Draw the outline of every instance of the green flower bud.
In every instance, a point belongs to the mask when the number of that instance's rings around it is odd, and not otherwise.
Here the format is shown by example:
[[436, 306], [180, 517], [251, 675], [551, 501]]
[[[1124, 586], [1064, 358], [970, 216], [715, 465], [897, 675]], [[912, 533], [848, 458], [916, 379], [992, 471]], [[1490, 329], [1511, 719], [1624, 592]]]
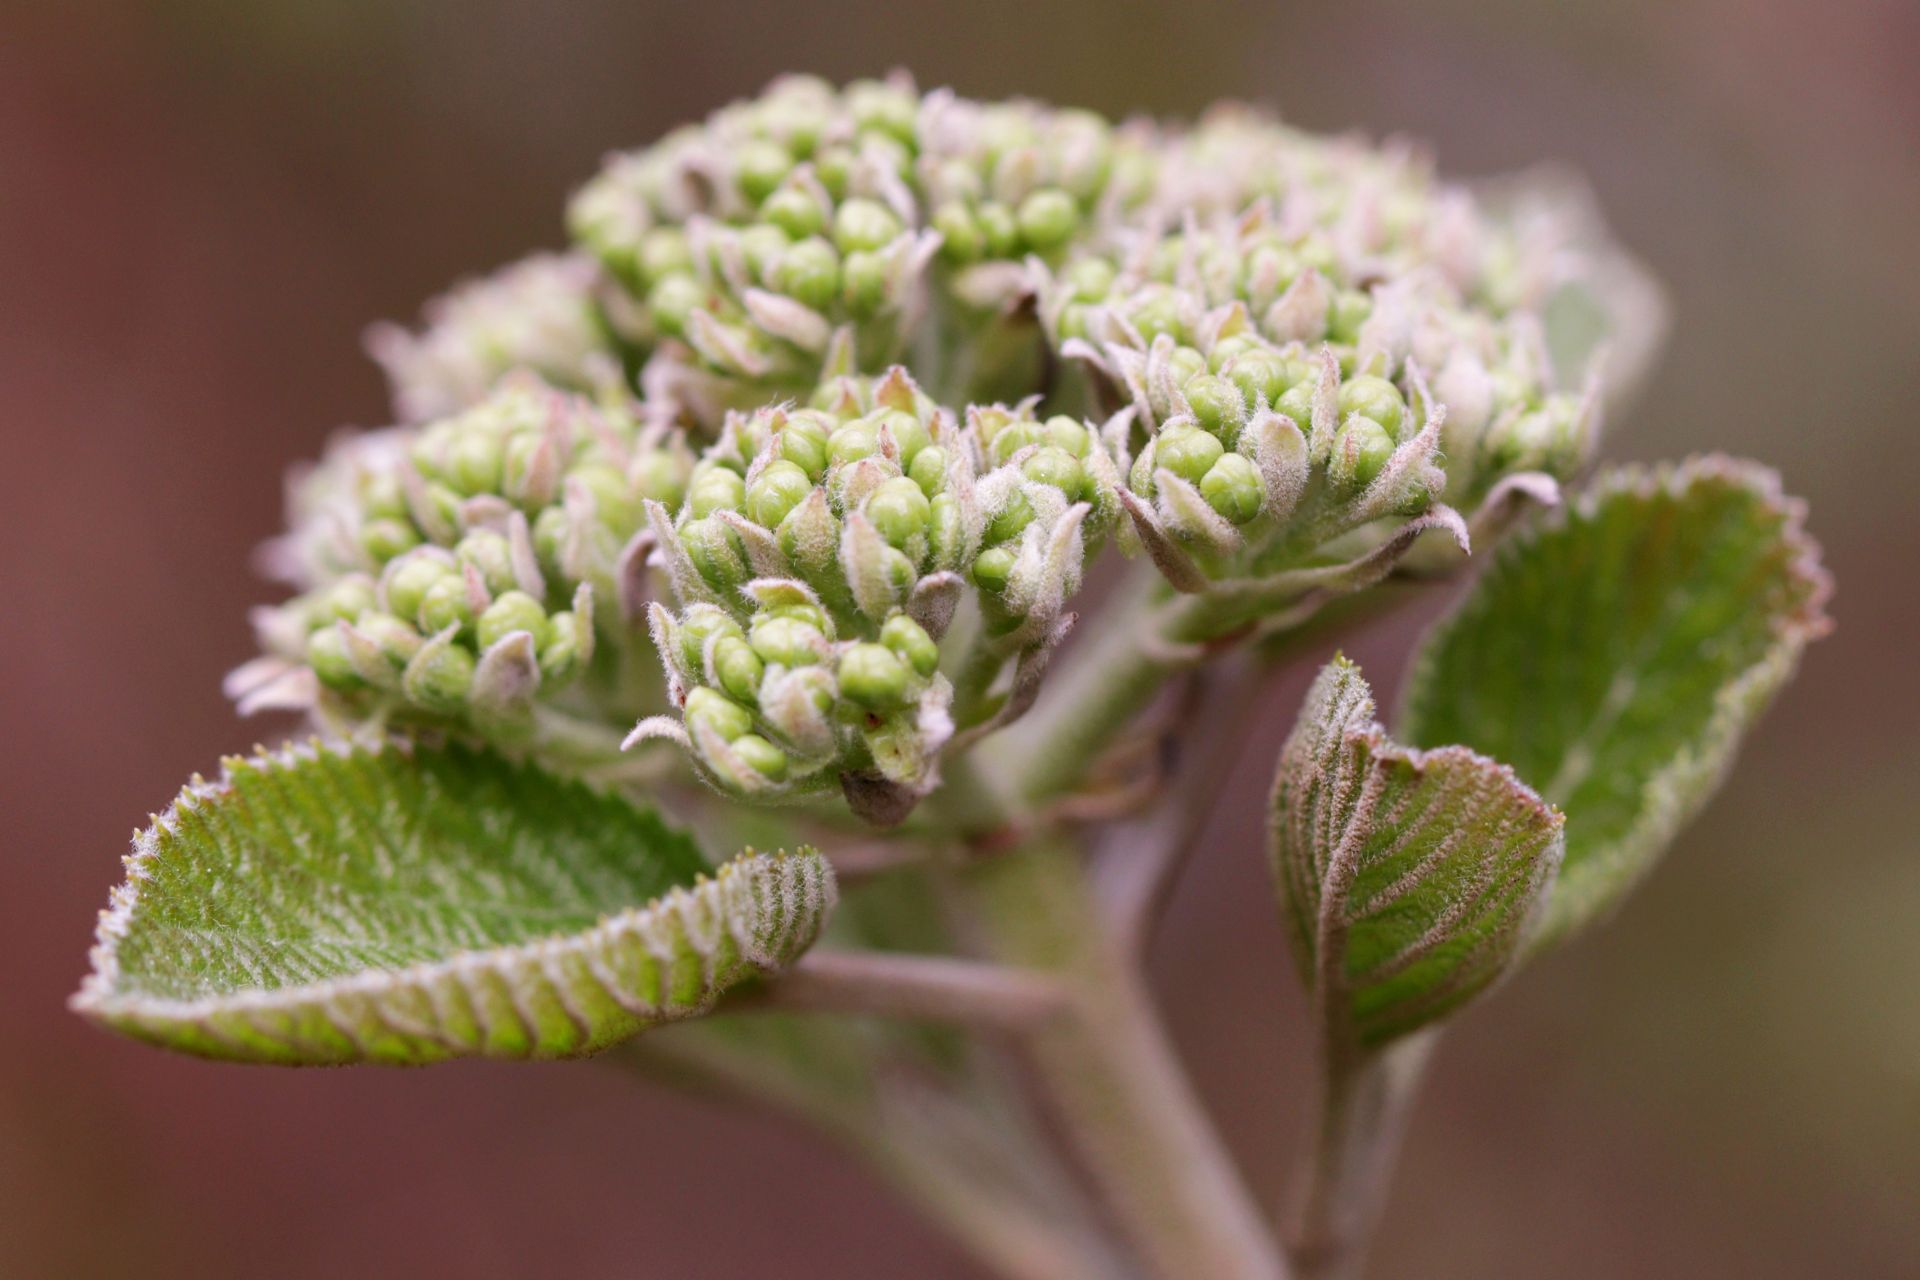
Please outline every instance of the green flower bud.
[[343, 692], [352, 691], [364, 687], [365, 682], [353, 664], [346, 638], [337, 625], [330, 624], [316, 631], [307, 638], [305, 658], [317, 678], [327, 688]]
[[1249, 459], [1237, 453], [1226, 453], [1218, 459], [1199, 482], [1200, 492], [1211, 507], [1224, 518], [1236, 525], [1246, 524], [1259, 514], [1263, 502], [1264, 490], [1258, 470]]
[[708, 305], [707, 291], [691, 274], [671, 274], [661, 278], [648, 293], [647, 302], [649, 315], [655, 328], [664, 335], [685, 338], [694, 312]]
[[746, 486], [742, 476], [724, 466], [714, 465], [706, 468], [695, 477], [688, 493], [688, 509], [694, 518], [702, 518], [723, 510], [739, 510], [745, 501]]
[[1091, 303], [1102, 301], [1112, 289], [1116, 274], [1112, 264], [1100, 258], [1083, 258], [1073, 263], [1062, 273], [1061, 280], [1067, 296], [1077, 301]]
[[1188, 379], [1183, 388], [1183, 393], [1199, 426], [1226, 444], [1236, 440], [1245, 419], [1245, 397], [1241, 388], [1229, 380], [1210, 374], [1200, 374]]
[[1171, 381], [1176, 385], [1182, 385], [1187, 381], [1207, 371], [1205, 357], [1196, 349], [1186, 346], [1179, 346], [1170, 354], [1167, 366]]
[[336, 582], [314, 596], [308, 614], [310, 627], [319, 627], [336, 620], [351, 621], [359, 617], [363, 612], [377, 607], [376, 590], [371, 581], [362, 576], [355, 575]]
[[756, 203], [765, 199], [777, 189], [791, 168], [792, 160], [786, 149], [770, 141], [748, 140], [737, 147], [733, 155], [734, 176], [743, 195]]
[[404, 487], [398, 474], [392, 471], [374, 471], [363, 473], [358, 495], [360, 508], [370, 519], [390, 518], [404, 521], [410, 519]]
[[846, 201], [836, 210], [833, 222], [833, 237], [836, 245], [843, 253], [878, 250], [885, 247], [901, 234], [903, 229], [897, 216], [885, 205], [873, 200], [855, 198]]
[[748, 579], [750, 572], [737, 535], [714, 516], [689, 521], [678, 530], [678, 537], [689, 559], [705, 581], [724, 596], [728, 596]]
[[845, 146], [830, 146], [817, 151], [813, 160], [816, 177], [836, 201], [844, 197], [851, 179], [851, 171], [854, 160], [854, 154]]
[[754, 702], [764, 668], [762, 660], [743, 637], [729, 635], [722, 637], [715, 642], [713, 653], [714, 673], [722, 688], [732, 697], [742, 702]]
[[739, 236], [739, 244], [753, 278], [764, 283], [774, 284], [775, 269], [789, 250], [790, 242], [786, 234], [777, 227], [763, 224], [743, 230]]
[[840, 260], [832, 246], [824, 239], [815, 236], [804, 239], [788, 248], [780, 260], [773, 282], [779, 291], [818, 312], [828, 312], [839, 293], [841, 283]]
[[818, 235], [825, 227], [826, 219], [825, 212], [816, 199], [800, 189], [786, 188], [773, 193], [762, 203], [759, 213], [764, 221], [779, 228], [794, 241], [801, 242]]
[[881, 628], [880, 643], [906, 662], [922, 677], [930, 677], [937, 668], [940, 656], [938, 645], [919, 624], [905, 614], [894, 614]]
[[641, 500], [657, 501], [672, 511], [681, 504], [689, 475], [686, 454], [663, 450], [646, 450], [636, 457], [630, 469], [630, 486], [633, 496]]
[[1136, 297], [1127, 312], [1127, 317], [1148, 344], [1162, 334], [1171, 335], [1177, 343], [1187, 340], [1185, 324], [1181, 317], [1180, 294], [1167, 286], [1156, 285], [1143, 288]]
[[1254, 335], [1243, 333], [1223, 338], [1215, 343], [1208, 355], [1208, 368], [1216, 374], [1222, 373], [1230, 362], [1247, 353], [1266, 350]]
[[827, 440], [830, 463], [845, 466], [875, 455], [879, 452], [877, 425], [871, 420], [857, 419], [836, 429]]
[[455, 556], [463, 566], [470, 565], [478, 571], [489, 592], [501, 592], [513, 587], [516, 581], [509, 544], [504, 536], [490, 530], [475, 530], [463, 537], [455, 549]]
[[819, 661], [826, 648], [826, 638], [821, 629], [795, 617], [761, 615], [755, 618], [749, 637], [751, 648], [764, 662], [794, 668], [811, 665]]
[[730, 744], [732, 751], [750, 767], [771, 781], [781, 781], [786, 777], [790, 767], [790, 759], [784, 751], [759, 735], [748, 733], [735, 738]]
[[388, 613], [373, 611], [361, 615], [355, 625], [357, 629], [377, 646], [396, 672], [402, 669], [421, 647], [423, 639], [417, 631], [402, 620]]
[[1224, 370], [1225, 376], [1241, 394], [1243, 406], [1249, 409], [1263, 402], [1270, 406], [1275, 405], [1293, 384], [1289, 362], [1277, 353], [1263, 349], [1253, 349], [1236, 356]]
[[1358, 414], [1377, 422], [1396, 440], [1400, 437], [1405, 420], [1406, 404], [1398, 389], [1386, 379], [1370, 375], [1361, 375], [1344, 381], [1339, 389], [1338, 404], [1342, 417]]
[[457, 645], [429, 644], [423, 646], [408, 666], [403, 677], [403, 687], [409, 699], [427, 710], [444, 714], [454, 714], [464, 709], [473, 683], [475, 659], [466, 649]]
[[404, 619], [416, 619], [429, 589], [443, 579], [455, 574], [455, 570], [446, 562], [430, 556], [411, 556], [394, 563], [385, 577], [383, 589], [388, 610]]
[[1004, 424], [994, 432], [989, 442], [989, 457], [994, 465], [1005, 465], [1020, 450], [1043, 443], [1047, 432], [1038, 424], [1027, 419]]
[[1176, 427], [1162, 433], [1157, 439], [1154, 457], [1156, 467], [1170, 472], [1189, 483], [1198, 484], [1225, 451], [1218, 437], [1200, 429]]
[[879, 81], [857, 81], [847, 87], [846, 101], [860, 130], [881, 133], [910, 144], [916, 140], [918, 124], [918, 102], [912, 93]]
[[949, 459], [945, 449], [929, 445], [916, 452], [907, 471], [908, 476], [918, 485], [923, 493], [930, 499], [945, 488], [948, 463]]
[[1329, 313], [1327, 335], [1331, 342], [1349, 344], [1357, 342], [1361, 328], [1372, 313], [1372, 299], [1367, 293], [1356, 291], [1341, 291], [1335, 298]]
[[522, 631], [530, 633], [537, 649], [547, 638], [548, 620], [544, 608], [530, 596], [520, 591], [506, 591], [494, 600], [481, 615], [477, 623], [478, 646], [483, 652], [511, 632]]
[[1092, 448], [1092, 434], [1082, 422], [1065, 415], [1057, 415], [1048, 419], [1044, 425], [1046, 442], [1077, 459], [1085, 459]]
[[1311, 431], [1311, 426], [1315, 388], [1312, 380], [1303, 380], [1288, 388], [1272, 406], [1276, 411], [1292, 420], [1304, 432]]
[[1016, 540], [1037, 515], [1025, 494], [1016, 492], [1004, 507], [991, 518], [985, 532], [985, 540], [991, 546]]
[[731, 742], [752, 730], [752, 716], [748, 710], [714, 690], [701, 686], [689, 690], [684, 709], [684, 718], [688, 724], [703, 722], [723, 739]]
[[926, 427], [914, 414], [897, 410], [881, 415], [880, 425], [885, 426], [894, 439], [899, 452], [900, 463], [904, 469], [931, 441]]
[[816, 483], [823, 477], [829, 462], [829, 440], [832, 429], [831, 420], [817, 411], [801, 410], [790, 413], [778, 437], [777, 446], [781, 458], [799, 466], [811, 483]]
[[767, 528], [777, 528], [785, 518], [811, 491], [813, 483], [804, 469], [795, 463], [781, 459], [770, 463], [760, 471], [746, 493], [745, 510], [750, 519]]
[[838, 665], [837, 678], [841, 694], [872, 710], [883, 712], [897, 708], [906, 697], [910, 678], [909, 671], [903, 660], [882, 644], [859, 643], [849, 647], [842, 656]]
[[700, 671], [704, 668], [706, 647], [713, 638], [743, 638], [745, 633], [738, 623], [720, 607], [709, 605], [695, 605], [688, 609], [680, 622], [678, 630], [682, 659], [691, 670]]
[[498, 492], [503, 475], [504, 454], [499, 439], [487, 435], [471, 432], [458, 435], [450, 449], [445, 474], [455, 489], [465, 495]]
[[1014, 211], [999, 202], [989, 202], [980, 206], [974, 213], [984, 241], [986, 256], [997, 259], [1012, 257], [1019, 248], [1019, 231]]
[[941, 256], [947, 261], [957, 265], [963, 265], [976, 261], [985, 247], [985, 237], [978, 223], [964, 205], [956, 201], [943, 204], [934, 214], [932, 225], [942, 236]]
[[984, 590], [996, 594], [1003, 592], [1007, 586], [1016, 558], [1013, 549], [1003, 545], [988, 547], [977, 556], [972, 567], [972, 575], [976, 584]]
[[457, 628], [462, 639], [472, 639], [475, 618], [467, 584], [461, 575], [450, 574], [433, 583], [423, 597], [418, 613], [418, 621], [423, 633], [435, 634], [451, 626]]
[[[555, 506], [544, 510], [535, 518], [532, 528], [532, 544], [543, 572], [559, 577], [561, 548], [569, 532], [569, 519], [563, 507]], [[413, 611], [402, 611], [396, 607], [396, 612], [402, 612], [404, 616], [413, 616]]]
[[550, 682], [560, 682], [573, 674], [589, 647], [590, 622], [571, 611], [564, 611], [554, 614], [548, 621], [546, 641], [538, 646], [538, 663], [544, 679]]
[[865, 514], [884, 538], [896, 548], [905, 548], [911, 539], [925, 535], [931, 514], [930, 502], [916, 481], [903, 475], [886, 480], [876, 488], [866, 501]]
[[420, 535], [411, 523], [397, 518], [372, 519], [363, 526], [360, 535], [361, 547], [377, 562], [384, 563], [420, 544]]
[[1381, 424], [1358, 414], [1348, 417], [1335, 436], [1328, 470], [1336, 485], [1348, 490], [1363, 489], [1378, 477], [1395, 449], [1394, 439]]
[[1038, 253], [1047, 254], [1062, 246], [1074, 235], [1079, 223], [1079, 209], [1072, 197], [1058, 189], [1044, 189], [1031, 194], [1020, 204], [1017, 220], [1020, 232], [1028, 247]]
[[640, 525], [644, 512], [626, 477], [616, 468], [606, 463], [583, 463], [568, 473], [568, 483], [585, 489], [593, 498], [595, 512], [600, 522], [622, 540]]
[[879, 312], [888, 301], [889, 273], [885, 257], [870, 251], [856, 251], [848, 254], [843, 262], [841, 296], [846, 305], [856, 316], [865, 317]]
[[943, 492], [932, 497], [930, 505], [929, 546], [932, 562], [937, 566], [956, 567], [964, 546], [965, 534], [964, 518], [958, 501], [951, 493]]
[[1026, 479], [1053, 486], [1065, 494], [1070, 501], [1076, 501], [1084, 495], [1088, 479], [1085, 469], [1079, 461], [1064, 450], [1046, 445], [1027, 458], [1021, 469]]
[[671, 275], [690, 275], [695, 265], [691, 245], [684, 231], [678, 227], [661, 227], [650, 231], [643, 237], [637, 256], [637, 263], [644, 279], [649, 282], [657, 282]]

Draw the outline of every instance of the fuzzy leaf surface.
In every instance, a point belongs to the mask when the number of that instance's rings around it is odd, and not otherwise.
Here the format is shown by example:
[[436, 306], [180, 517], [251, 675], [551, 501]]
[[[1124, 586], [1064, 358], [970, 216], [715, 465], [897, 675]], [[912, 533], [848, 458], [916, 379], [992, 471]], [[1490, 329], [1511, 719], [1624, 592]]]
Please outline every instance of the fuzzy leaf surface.
[[1337, 657], [1319, 676], [1281, 753], [1270, 812], [1270, 857], [1298, 964], [1308, 981], [1330, 1045], [1371, 1050], [1443, 1017], [1496, 982], [1512, 964], [1539, 912], [1563, 851], [1563, 818], [1501, 764], [1460, 746], [1416, 751], [1393, 742], [1376, 720], [1372, 693], [1356, 665]]
[[1508, 762], [1569, 816], [1567, 852], [1540, 941], [1563, 937], [1607, 912], [1648, 869], [1721, 781], [1743, 733], [1792, 673], [1807, 642], [1825, 632], [1828, 583], [1816, 545], [1802, 529], [1802, 504], [1782, 495], [1776, 475], [1754, 464], [1711, 456], [1660, 469], [1622, 468], [1603, 476], [1579, 501], [1533, 532], [1508, 543], [1460, 609], [1425, 639], [1409, 683], [1403, 732], [1413, 743], [1463, 743]]
[[712, 873], [695, 844], [652, 810], [479, 749], [393, 742], [373, 748], [310, 746], [226, 761], [218, 782], [196, 781], [136, 839], [127, 878], [102, 916], [90, 974], [72, 1003], [86, 1017], [145, 1040], [204, 1056], [284, 1064], [423, 1063], [451, 1057], [552, 1058], [591, 1053], [651, 1025], [704, 1012], [730, 985], [788, 962], [811, 944], [835, 900], [831, 871], [819, 854], [743, 855]]

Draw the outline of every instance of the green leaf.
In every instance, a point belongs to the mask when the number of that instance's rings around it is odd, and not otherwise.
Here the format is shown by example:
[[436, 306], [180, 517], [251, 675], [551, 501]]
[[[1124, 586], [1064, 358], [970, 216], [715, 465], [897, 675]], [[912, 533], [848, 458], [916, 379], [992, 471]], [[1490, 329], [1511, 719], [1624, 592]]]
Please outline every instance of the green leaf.
[[1536, 919], [1563, 852], [1562, 818], [1502, 764], [1457, 745], [1422, 752], [1395, 744], [1377, 722], [1370, 688], [1355, 665], [1338, 656], [1317, 678], [1280, 757], [1270, 811], [1270, 855], [1299, 968], [1309, 984], [1330, 1045], [1373, 1049], [1447, 1015], [1504, 975]]
[[1417, 743], [1462, 742], [1508, 762], [1569, 816], [1568, 850], [1539, 942], [1565, 937], [1614, 906], [1711, 795], [1731, 761], [1740, 736], [1793, 671], [1806, 644], [1829, 628], [1823, 606], [1831, 588], [1816, 545], [1804, 531], [1802, 504], [1782, 496], [1776, 475], [1753, 464], [1712, 456], [1658, 469], [1624, 468], [1606, 475], [1572, 508], [1506, 547], [1460, 608], [1425, 640], [1407, 689], [1405, 736]]
[[704, 1012], [731, 985], [788, 962], [811, 944], [836, 899], [831, 869], [817, 853], [743, 855], [711, 874], [694, 843], [651, 810], [479, 749], [391, 742], [372, 749], [316, 745], [226, 761], [219, 782], [196, 780], [136, 839], [127, 877], [101, 918], [91, 972], [72, 1004], [83, 1015], [137, 1037], [204, 1056], [288, 1064], [371, 1062], [413, 1064], [460, 1056], [551, 1058], [591, 1053], [651, 1025]]

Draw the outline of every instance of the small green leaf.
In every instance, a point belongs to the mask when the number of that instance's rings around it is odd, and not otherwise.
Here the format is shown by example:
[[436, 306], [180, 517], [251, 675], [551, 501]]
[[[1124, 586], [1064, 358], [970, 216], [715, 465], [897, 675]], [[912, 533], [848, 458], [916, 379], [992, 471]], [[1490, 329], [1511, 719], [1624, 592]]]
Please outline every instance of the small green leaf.
[[1270, 815], [1270, 857], [1298, 963], [1311, 989], [1330, 1045], [1373, 1049], [1439, 1019], [1486, 989], [1506, 972], [1536, 918], [1561, 857], [1563, 819], [1505, 766], [1460, 746], [1421, 752], [1397, 745], [1376, 721], [1372, 694], [1357, 666], [1338, 656], [1317, 678], [1279, 760]]
[[372, 749], [317, 745], [226, 761], [219, 782], [196, 781], [137, 837], [126, 879], [101, 917], [91, 972], [72, 1004], [83, 1015], [139, 1038], [205, 1056], [296, 1065], [351, 1062], [422, 1063], [457, 1056], [552, 1058], [590, 1053], [657, 1023], [701, 1013], [730, 985], [788, 962], [811, 944], [836, 899], [831, 869], [819, 854], [743, 855], [711, 874], [694, 843], [651, 810], [479, 749], [391, 742]]
[[1569, 816], [1567, 855], [1539, 942], [1564, 937], [1613, 907], [1711, 795], [1730, 762], [1741, 734], [1790, 675], [1805, 645], [1829, 628], [1823, 609], [1830, 587], [1817, 546], [1802, 529], [1803, 505], [1782, 495], [1775, 474], [1753, 464], [1713, 456], [1659, 469], [1621, 468], [1602, 478], [1578, 503], [1533, 533], [1508, 544], [1458, 612], [1428, 636], [1409, 682], [1404, 733], [1415, 743], [1462, 742], [1508, 762]]

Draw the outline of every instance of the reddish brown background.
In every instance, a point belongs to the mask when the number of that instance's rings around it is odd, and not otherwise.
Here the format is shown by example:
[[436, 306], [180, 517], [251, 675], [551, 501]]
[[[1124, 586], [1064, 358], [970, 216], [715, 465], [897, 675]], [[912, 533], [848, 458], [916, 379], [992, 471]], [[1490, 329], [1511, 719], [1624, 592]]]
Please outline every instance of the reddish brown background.
[[[1562, 158], [1592, 174], [1620, 231], [1671, 284], [1679, 328], [1650, 398], [1611, 435], [1616, 458], [1725, 446], [1773, 460], [1807, 496], [1842, 583], [1838, 637], [1820, 647], [1746, 754], [1741, 773], [1613, 928], [1542, 965], [1471, 1016], [1444, 1048], [1376, 1257], [1379, 1277], [1893, 1277], [1920, 1274], [1920, 885], [1914, 569], [1920, 318], [1920, 15], [1892, 0], [1635, 0], [1544, 6], [1504, 0], [1280, 6], [633, 4], [471, 0], [197, 3], [0, 5], [0, 608], [5, 722], [0, 951], [0, 1273], [7, 1276], [973, 1276], [968, 1265], [854, 1166], [789, 1129], [647, 1090], [597, 1065], [280, 1073], [179, 1060], [90, 1031], [62, 1010], [129, 830], [190, 772], [253, 740], [219, 697], [218, 675], [247, 654], [248, 551], [278, 520], [277, 473], [338, 423], [378, 421], [384, 394], [357, 341], [368, 320], [405, 315], [448, 280], [557, 239], [561, 198], [607, 148], [639, 142], [793, 67], [845, 78], [898, 64], [976, 95], [1027, 92], [1113, 111], [1191, 112], [1221, 94], [1271, 101], [1308, 126], [1421, 133], [1459, 174]], [[1156, 965], [1182, 1039], [1251, 1173], [1269, 1193], [1280, 1184], [1303, 1081], [1299, 1010], [1246, 822], [1224, 821], [1164, 936]], [[1357, 646], [1383, 676], [1411, 621]], [[1262, 750], [1277, 742], [1300, 688], [1278, 691]], [[1239, 778], [1249, 813], [1269, 757], [1253, 756]]]

